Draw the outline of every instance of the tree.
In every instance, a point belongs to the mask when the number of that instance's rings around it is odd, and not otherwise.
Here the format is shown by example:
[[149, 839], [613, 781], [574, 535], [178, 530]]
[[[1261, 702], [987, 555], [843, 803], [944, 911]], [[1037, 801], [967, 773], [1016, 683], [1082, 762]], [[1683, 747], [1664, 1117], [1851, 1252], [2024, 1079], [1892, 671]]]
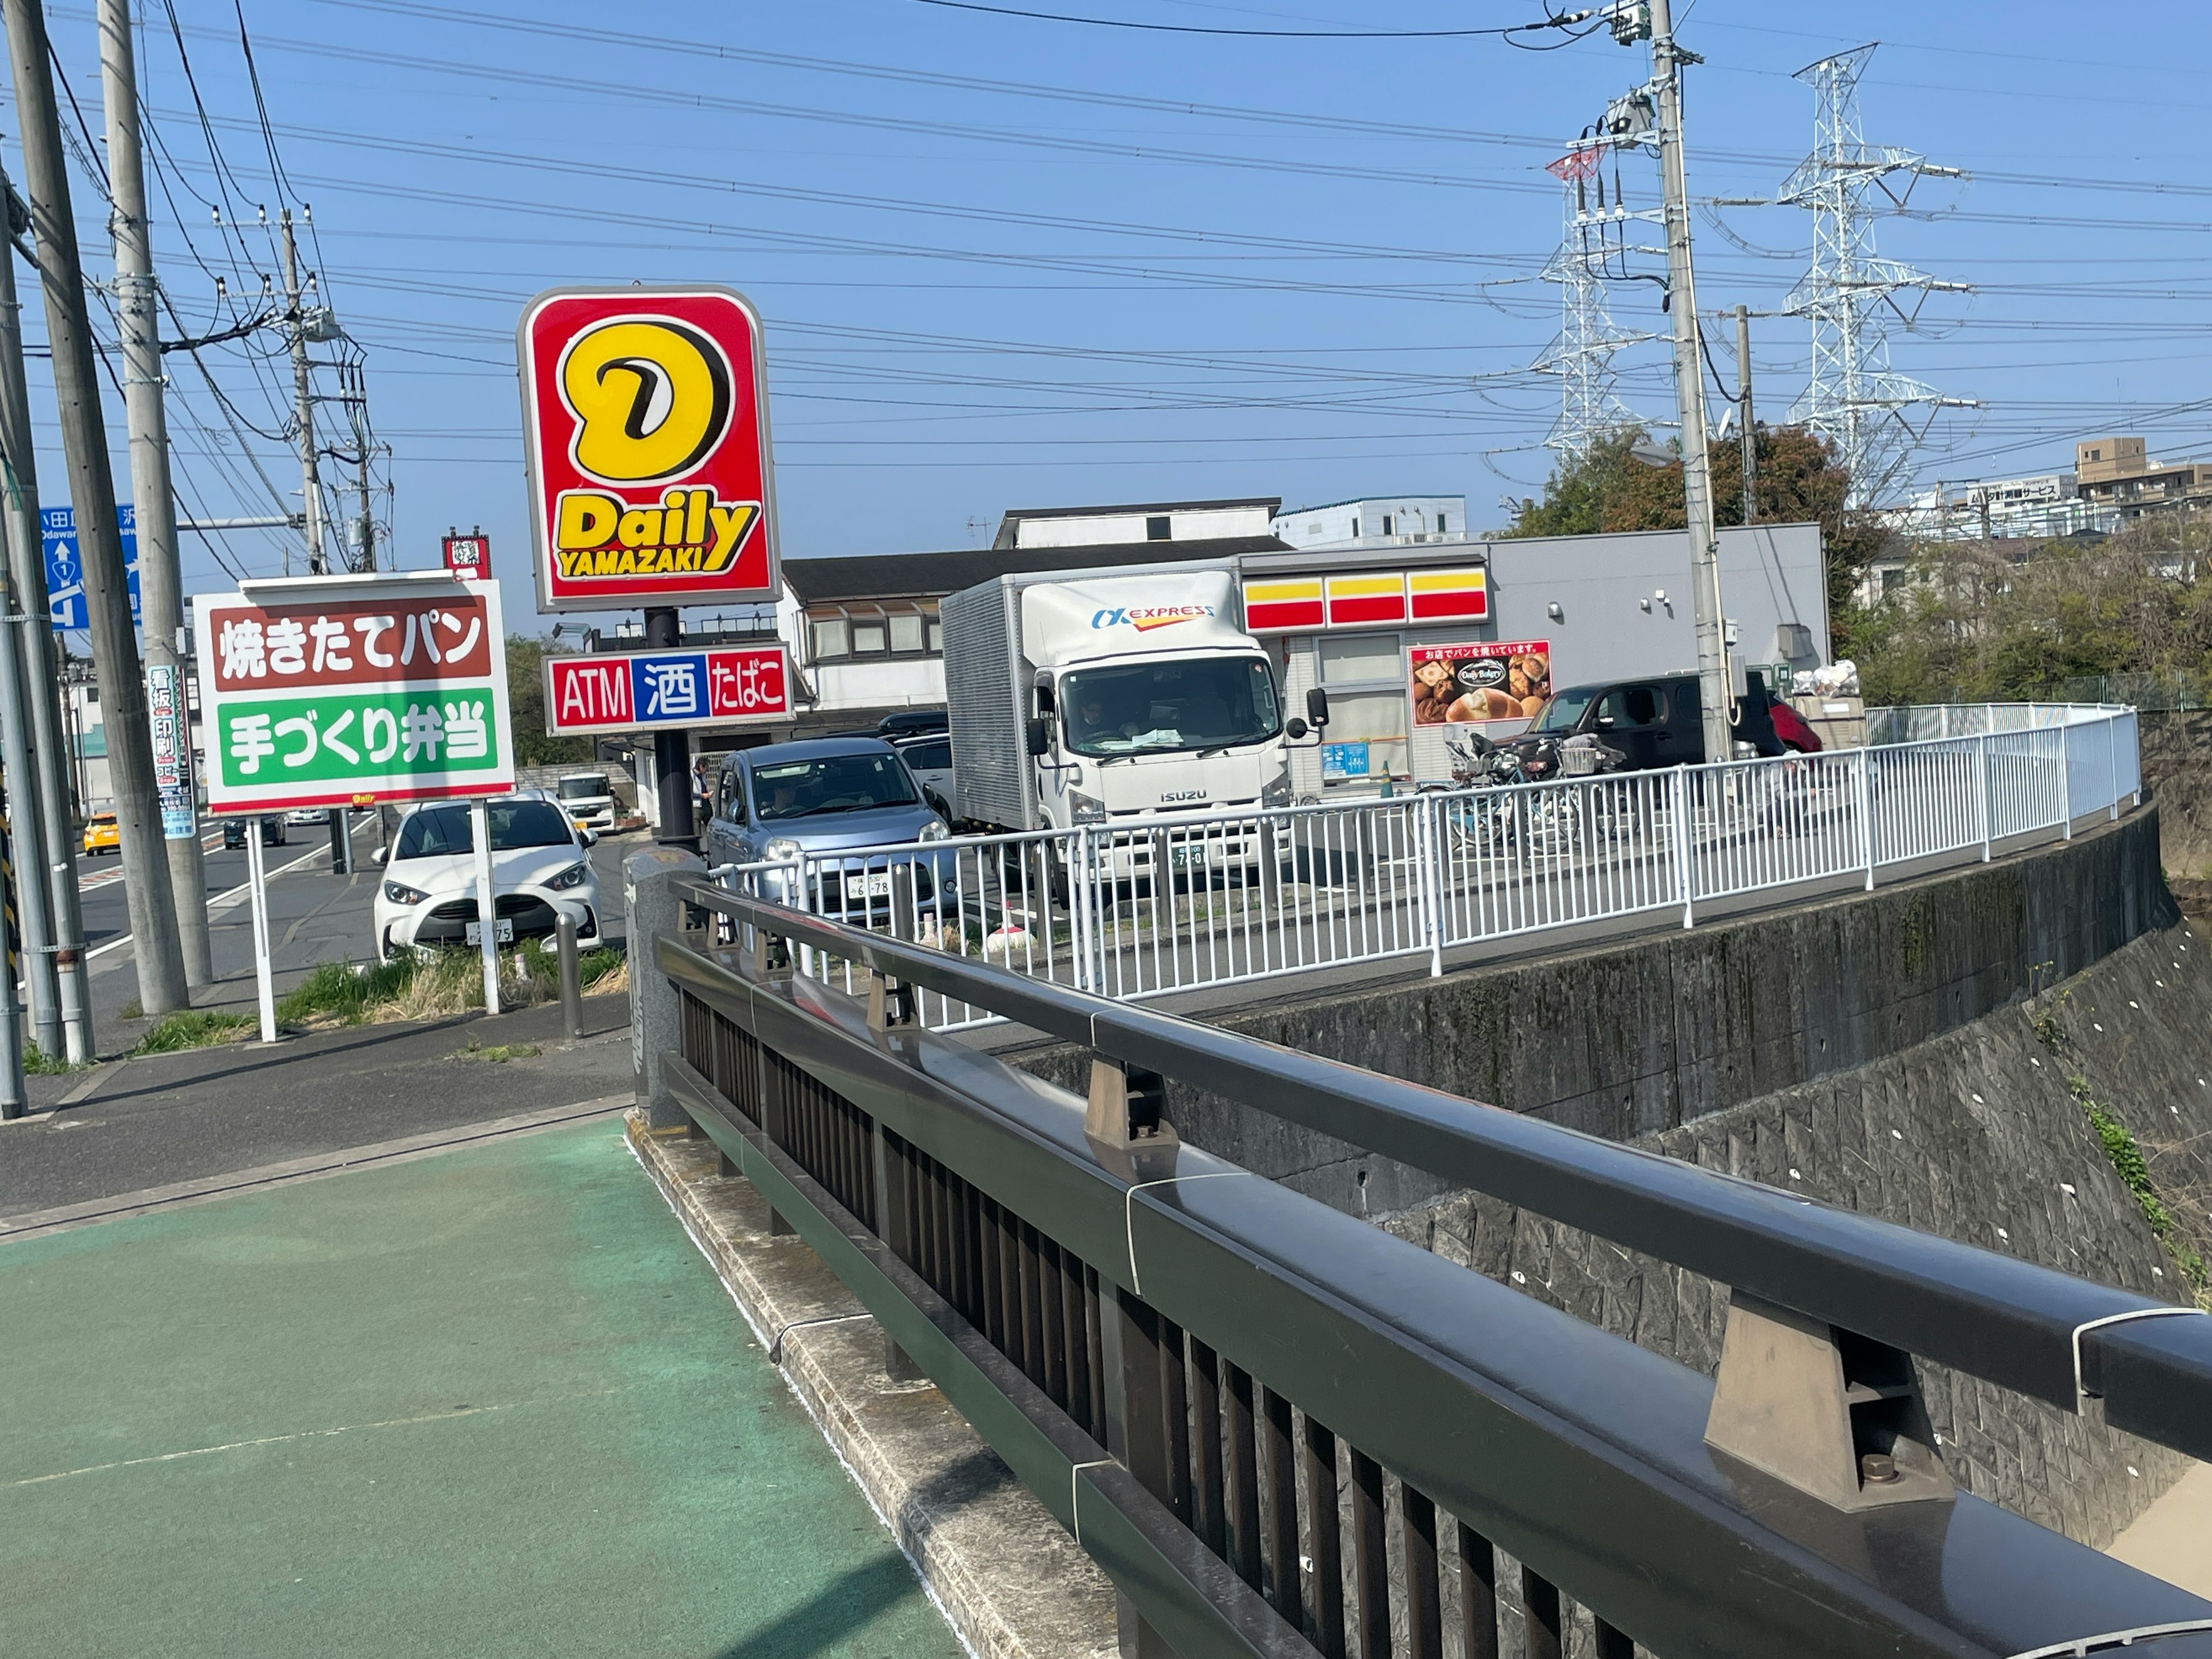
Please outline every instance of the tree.
[[[1822, 532], [1831, 620], [1840, 640], [1850, 638], [1854, 596], [1863, 573], [1887, 541], [1887, 532], [1873, 514], [1846, 507], [1850, 480], [1832, 443], [1804, 428], [1760, 426], [1756, 435], [1756, 485], [1760, 522], [1817, 522]], [[1686, 521], [1681, 463], [1653, 466], [1632, 453], [1648, 437], [1639, 428], [1601, 439], [1580, 461], [1562, 464], [1552, 475], [1541, 501], [1525, 499], [1505, 537], [1550, 536], [1684, 528]], [[1726, 442], [1713, 446], [1711, 453], [1717, 522], [1723, 526], [1741, 525], [1743, 500], [1740, 446]]]
[[553, 737], [547, 734], [543, 686], [543, 662], [550, 645], [547, 641], [513, 634], [507, 641], [506, 650], [515, 755], [518, 766], [532, 767], [584, 763], [594, 759], [592, 739], [580, 737]]
[[2134, 691], [2078, 682], [2150, 675], [2168, 686], [2202, 696], [2212, 650], [2212, 568], [2204, 557], [2201, 527], [2136, 526], [2102, 544], [2005, 540], [1929, 544], [1917, 550], [1903, 587], [1860, 615], [1859, 661], [1869, 702], [2080, 700], [2111, 695], [2135, 701]]

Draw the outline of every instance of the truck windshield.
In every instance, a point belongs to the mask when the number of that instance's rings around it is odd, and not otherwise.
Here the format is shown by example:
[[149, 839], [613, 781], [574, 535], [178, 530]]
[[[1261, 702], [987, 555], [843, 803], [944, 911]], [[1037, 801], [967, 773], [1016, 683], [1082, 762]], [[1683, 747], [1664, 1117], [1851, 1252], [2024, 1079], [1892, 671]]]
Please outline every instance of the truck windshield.
[[1592, 686], [1566, 688], [1557, 691], [1543, 706], [1528, 729], [1532, 733], [1564, 733], [1572, 730], [1592, 700], [1605, 688]]
[[1078, 754], [1101, 757], [1154, 752], [1203, 750], [1260, 742], [1274, 737], [1281, 728], [1279, 705], [1271, 670], [1261, 658], [1238, 656], [1139, 662], [1085, 669], [1065, 677], [1059, 692], [1068, 749]]
[[832, 755], [810, 759], [756, 764], [753, 769], [753, 793], [758, 817], [764, 821], [779, 821], [823, 814], [916, 804], [918, 799], [905, 768], [896, 756], [886, 750]]

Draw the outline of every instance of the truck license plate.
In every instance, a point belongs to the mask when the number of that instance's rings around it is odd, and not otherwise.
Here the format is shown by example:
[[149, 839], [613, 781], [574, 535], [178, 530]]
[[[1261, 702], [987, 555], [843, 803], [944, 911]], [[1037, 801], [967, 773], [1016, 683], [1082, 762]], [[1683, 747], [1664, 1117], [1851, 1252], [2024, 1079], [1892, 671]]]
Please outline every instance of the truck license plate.
[[[494, 937], [495, 944], [513, 944], [514, 938], [514, 924], [511, 917], [495, 920], [494, 926]], [[465, 943], [471, 946], [482, 946], [482, 925], [480, 920], [465, 923]]]
[[884, 872], [848, 875], [845, 879], [845, 888], [848, 897], [888, 897], [891, 890], [890, 873]]
[[1204, 867], [1206, 863], [1206, 848], [1202, 844], [1194, 846], [1179, 845], [1170, 848], [1171, 868], [1177, 870]]

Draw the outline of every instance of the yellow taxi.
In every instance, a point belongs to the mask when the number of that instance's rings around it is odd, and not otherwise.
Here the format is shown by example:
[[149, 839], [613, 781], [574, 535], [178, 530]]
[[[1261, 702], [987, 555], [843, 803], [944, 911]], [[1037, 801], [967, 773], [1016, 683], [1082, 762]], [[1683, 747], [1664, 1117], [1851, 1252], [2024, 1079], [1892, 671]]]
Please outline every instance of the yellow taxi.
[[82, 838], [82, 851], [85, 855], [91, 856], [119, 850], [119, 836], [116, 814], [112, 812], [94, 813], [86, 821]]

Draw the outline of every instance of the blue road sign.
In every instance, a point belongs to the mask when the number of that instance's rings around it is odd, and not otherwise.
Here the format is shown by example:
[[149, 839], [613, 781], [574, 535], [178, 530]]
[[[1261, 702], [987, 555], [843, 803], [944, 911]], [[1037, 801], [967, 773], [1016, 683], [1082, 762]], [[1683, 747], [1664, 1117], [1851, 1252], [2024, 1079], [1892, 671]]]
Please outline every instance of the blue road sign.
[[[40, 517], [52, 627], [82, 631], [88, 628], [88, 614], [73, 506], [41, 507]], [[141, 621], [141, 603], [134, 506], [119, 503], [117, 509], [133, 623]]]

